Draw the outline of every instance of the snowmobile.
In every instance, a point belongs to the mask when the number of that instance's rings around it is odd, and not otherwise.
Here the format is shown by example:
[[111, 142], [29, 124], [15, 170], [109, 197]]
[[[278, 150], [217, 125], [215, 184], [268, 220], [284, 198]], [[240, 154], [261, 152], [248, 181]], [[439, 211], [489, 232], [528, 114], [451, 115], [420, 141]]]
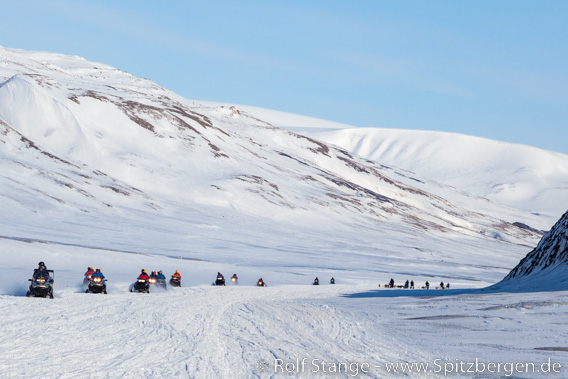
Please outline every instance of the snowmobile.
[[99, 277], [92, 277], [89, 283], [88, 287], [85, 291], [85, 293], [100, 293], [107, 294], [106, 287], [106, 283], [105, 285], [106, 279]]
[[179, 277], [173, 276], [172, 276], [169, 282], [172, 287], [181, 287], [181, 281]]
[[265, 282], [264, 282], [262, 278], [260, 278], [257, 282], [257, 286], [261, 286], [262, 287], [267, 286]]
[[231, 282], [236, 285], [238, 285], [238, 278], [236, 274], [234, 274], [231, 278]]
[[156, 281], [156, 285], [165, 289], [166, 291], [167, 289], [166, 278], [157, 278]]
[[316, 277], [313, 283], [313, 285], [319, 285], [319, 279]]
[[93, 267], [88, 267], [87, 270], [84, 275], [83, 285], [87, 285], [90, 283], [92, 275], [93, 273], [94, 275], [95, 271]]
[[150, 286], [149, 281], [148, 281], [144, 279], [137, 279], [137, 280], [134, 284], [133, 288], [129, 291], [131, 292], [135, 292], [133, 291], [144, 293], [150, 293]]
[[225, 286], [225, 279], [223, 278], [218, 278], [220, 277], [216, 278], [215, 282], [214, 283], [215, 286]]
[[330, 281], [330, 284], [335, 284], [335, 279], [332, 277]]
[[28, 279], [31, 283], [25, 297], [35, 296], [33, 297], [48, 297], [52, 299], [54, 298], [53, 292], [54, 270], [46, 270], [50, 277], [40, 276], [35, 276], [37, 269], [34, 269], [34, 279]]

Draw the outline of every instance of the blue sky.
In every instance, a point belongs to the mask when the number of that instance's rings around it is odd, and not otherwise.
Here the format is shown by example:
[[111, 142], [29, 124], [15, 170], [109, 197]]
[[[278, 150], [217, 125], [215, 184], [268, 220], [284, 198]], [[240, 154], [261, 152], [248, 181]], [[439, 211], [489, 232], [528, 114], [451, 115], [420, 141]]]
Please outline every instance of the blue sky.
[[322, 1], [316, 0], [288, 1], [250, 0], [233, 1], [67, 0], [3, 1], [0, 28], [0, 46], [83, 56], [89, 60], [105, 63], [156, 82], [187, 98], [250, 105], [306, 115], [359, 126], [449, 131], [528, 145], [568, 153], [568, 1], [494, 0], [459, 1], [399, 0]]

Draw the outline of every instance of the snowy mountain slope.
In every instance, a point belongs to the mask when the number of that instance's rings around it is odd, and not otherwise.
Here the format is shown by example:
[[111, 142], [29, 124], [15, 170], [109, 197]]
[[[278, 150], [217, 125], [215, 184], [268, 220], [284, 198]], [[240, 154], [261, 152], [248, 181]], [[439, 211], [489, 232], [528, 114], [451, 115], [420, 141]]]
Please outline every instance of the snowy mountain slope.
[[428, 131], [367, 128], [351, 128], [347, 129], [321, 132], [316, 129], [305, 129], [305, 134], [322, 141], [335, 145], [371, 160], [410, 171], [415, 175], [442, 183], [491, 200], [495, 202], [541, 215], [551, 226], [568, 207], [568, 155], [522, 145], [494, 141], [477, 137], [449, 133]]
[[568, 289], [568, 211], [558, 221], [548, 233], [544, 236], [536, 247], [524, 257], [516, 267], [499, 283], [492, 287], [499, 289], [519, 289], [545, 290], [550, 289], [555, 290]]
[[[370, 230], [400, 230], [413, 236], [417, 228], [433, 234], [454, 232], [475, 238], [485, 235], [516, 243], [533, 244], [539, 236], [529, 229], [516, 227], [514, 223], [519, 222], [540, 228], [538, 218], [427, 182], [370, 161], [366, 161], [307, 137], [276, 128], [244, 112], [224, 107], [213, 107], [191, 103], [152, 83], [107, 66], [88, 62], [75, 57], [2, 49], [2, 75], [4, 81], [0, 86], [0, 114], [3, 144], [8, 146], [3, 161], [9, 167], [4, 176], [13, 189], [2, 197], [18, 204], [22, 193], [44, 194], [35, 200], [55, 213], [68, 217], [84, 218], [87, 213], [114, 219], [117, 212], [129, 219], [131, 213], [112, 209], [116, 207], [133, 208], [140, 212], [150, 212], [152, 220], [172, 213], [201, 215], [249, 215], [295, 227], [300, 221], [306, 225], [319, 225], [325, 220], [327, 228], [343, 229], [363, 225]], [[18, 217], [26, 211], [18, 208], [7, 228], [13, 236], [35, 237], [17, 232], [23, 225], [29, 226], [29, 217]], [[19, 181], [11, 175], [19, 167], [34, 180]], [[445, 195], [455, 201], [459, 206], [447, 201]]]

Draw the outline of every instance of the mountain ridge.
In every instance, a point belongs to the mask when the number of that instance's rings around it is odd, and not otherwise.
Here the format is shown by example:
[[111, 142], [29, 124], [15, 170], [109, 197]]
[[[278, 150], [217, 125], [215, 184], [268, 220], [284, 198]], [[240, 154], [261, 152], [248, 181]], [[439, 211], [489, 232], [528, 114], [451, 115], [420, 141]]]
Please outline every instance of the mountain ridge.
[[[401, 260], [421, 250], [447, 255], [461, 239], [471, 244], [450, 259], [456, 262], [467, 256], [467, 264], [477, 264], [488, 244], [512, 259], [519, 247], [533, 246], [540, 237], [540, 222], [538, 217], [421, 178], [409, 172], [364, 158], [311, 137], [279, 128], [237, 107], [211, 106], [184, 99], [153, 83], [108, 66], [58, 55], [52, 61], [49, 53], [26, 54], [0, 49], [2, 56], [0, 96], [1, 142], [6, 148], [1, 154], [0, 180], [5, 184], [1, 200], [12, 221], [3, 220], [6, 236], [54, 241], [60, 238], [68, 243], [139, 252], [160, 250], [161, 241], [168, 241], [171, 250], [164, 253], [184, 255], [183, 246], [190, 239], [199, 241], [200, 254], [190, 256], [202, 259], [238, 259], [226, 251], [228, 247], [247, 244], [243, 237], [271, 236], [254, 249], [259, 259], [279, 259], [276, 251], [309, 250], [311, 242], [330, 255], [334, 244], [350, 243], [348, 254], [357, 254], [360, 249], [374, 251], [370, 256], [387, 257], [390, 249], [398, 251]], [[246, 220], [242, 226], [227, 223], [228, 218]], [[407, 239], [413, 247], [404, 251], [399, 244]], [[376, 235], [388, 236], [385, 245], [376, 242]], [[104, 234], [92, 233], [108, 223], [117, 227], [103, 227]], [[517, 223], [527, 224], [532, 228], [519, 227]], [[252, 230], [245, 230], [249, 225], [259, 225]], [[271, 250], [270, 258], [262, 254]]]

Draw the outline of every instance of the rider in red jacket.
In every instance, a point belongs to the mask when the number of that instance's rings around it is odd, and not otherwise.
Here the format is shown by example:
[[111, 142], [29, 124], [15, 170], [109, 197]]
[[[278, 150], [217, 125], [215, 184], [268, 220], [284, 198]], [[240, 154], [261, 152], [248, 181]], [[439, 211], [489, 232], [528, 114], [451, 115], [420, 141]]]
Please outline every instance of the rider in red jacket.
[[139, 279], [148, 280], [149, 278], [149, 277], [145, 269], [143, 269], [142, 268], [141, 273], [138, 278]]

